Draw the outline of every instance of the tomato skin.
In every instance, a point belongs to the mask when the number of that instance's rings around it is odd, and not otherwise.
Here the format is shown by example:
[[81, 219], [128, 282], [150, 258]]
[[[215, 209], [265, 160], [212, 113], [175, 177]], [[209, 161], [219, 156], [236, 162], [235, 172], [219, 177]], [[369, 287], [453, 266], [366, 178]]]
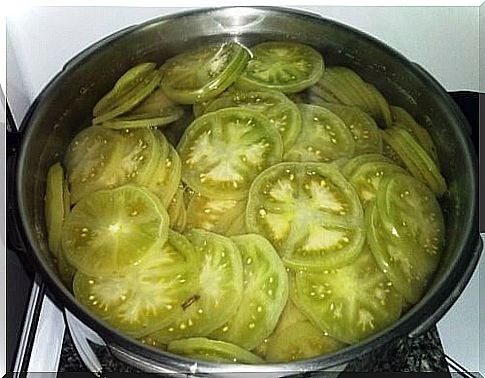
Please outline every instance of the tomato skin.
[[316, 270], [344, 265], [356, 257], [360, 252], [364, 244], [365, 236], [363, 225], [363, 210], [355, 190], [333, 165], [322, 163], [281, 163], [271, 167], [258, 176], [251, 186], [246, 213], [246, 223], [249, 231], [265, 236], [274, 245], [287, 267], [298, 269]]
[[244, 90], [258, 89], [263, 88], [276, 90], [286, 93], [294, 93], [299, 92], [312, 85], [319, 80], [323, 73], [324, 69], [324, 64], [323, 57], [315, 50], [309, 46], [298, 43], [290, 42], [263, 42], [251, 48], [252, 58], [248, 63], [246, 69], [236, 82], [237, 87]]
[[239, 200], [246, 197], [251, 183], [260, 171], [282, 160], [282, 139], [266, 117], [255, 111], [235, 107], [223, 109], [203, 115], [194, 121], [186, 130], [177, 148], [182, 161], [182, 178], [185, 183], [198, 192], [210, 198]]
[[250, 350], [255, 347], [271, 334], [275, 327], [288, 298], [288, 280], [286, 270], [273, 246], [264, 238], [255, 234], [248, 234], [244, 235], [231, 237], [241, 253], [243, 263], [244, 281], [242, 300], [236, 313], [222, 326], [211, 334], [212, 338], [236, 344]]

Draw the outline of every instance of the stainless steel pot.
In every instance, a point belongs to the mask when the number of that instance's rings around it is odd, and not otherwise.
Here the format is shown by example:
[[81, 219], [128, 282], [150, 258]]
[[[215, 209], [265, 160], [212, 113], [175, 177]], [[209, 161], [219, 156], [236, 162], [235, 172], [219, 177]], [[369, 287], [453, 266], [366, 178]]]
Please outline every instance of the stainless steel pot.
[[[21, 141], [19, 152], [10, 156], [9, 175], [15, 175], [8, 192], [13, 195], [9, 203], [9, 241], [42, 276], [60, 306], [66, 308], [85, 324], [98, 333], [117, 354], [148, 371], [172, 371], [184, 373], [275, 372], [286, 373], [336, 368], [369, 351], [382, 346], [399, 337], [415, 337], [437, 322], [456, 300], [466, 285], [477, 263], [481, 249], [481, 241], [478, 231], [477, 188], [477, 161], [469, 136], [469, 126], [458, 108], [440, 85], [420, 67], [377, 40], [354, 29], [309, 13], [280, 8], [235, 7], [192, 11], [160, 18], [122, 30], [91, 46], [71, 60], [44, 89], [30, 108], [23, 122], [17, 139]], [[127, 337], [87, 313], [61, 283], [47, 248], [43, 205], [47, 167], [61, 157], [72, 137], [89, 122], [92, 107], [123, 72], [136, 63], [147, 60], [162, 62], [168, 57], [202, 42], [228, 40], [237, 40], [249, 45], [265, 40], [293, 40], [312, 45], [324, 55], [327, 65], [341, 64], [352, 68], [369, 81], [375, 84], [391, 103], [405, 107], [428, 129], [437, 145], [440, 161], [450, 189], [443, 201], [446, 220], [446, 248], [442, 262], [433, 282], [423, 299], [396, 323], [367, 340], [332, 354], [309, 360], [289, 363], [259, 366], [227, 365], [191, 360], [157, 350]]]

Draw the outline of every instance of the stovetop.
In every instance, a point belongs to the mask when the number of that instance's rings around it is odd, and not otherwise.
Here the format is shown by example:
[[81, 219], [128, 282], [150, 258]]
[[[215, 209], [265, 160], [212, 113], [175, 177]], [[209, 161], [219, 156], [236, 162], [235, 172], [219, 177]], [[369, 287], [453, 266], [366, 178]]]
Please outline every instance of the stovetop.
[[[45, 345], [45, 340], [40, 342], [35, 340], [39, 333], [39, 324], [44, 313], [62, 317], [61, 313], [56, 314], [52, 302], [44, 299], [42, 284], [34, 283], [35, 278], [33, 272], [24, 270], [21, 263], [10, 249], [7, 254], [7, 273], [9, 278], [7, 282], [7, 323], [9, 327], [7, 335], [7, 352], [10, 352], [10, 371], [20, 368], [24, 371], [36, 364], [29, 364], [30, 357], [35, 355], [35, 349]], [[390, 372], [448, 372], [450, 364], [455, 371], [465, 370], [445, 354], [438, 331], [435, 327], [419, 337], [399, 339], [381, 349], [361, 357], [347, 366], [346, 371]], [[64, 325], [57, 327], [63, 329], [58, 344], [54, 364], [59, 372], [82, 372], [91, 371], [85, 365], [73, 343], [69, 333], [64, 331]], [[472, 138], [477, 152], [479, 147], [478, 126], [478, 94], [469, 92], [451, 92], [452, 96], [461, 108], [472, 126]], [[107, 348], [94, 346], [94, 351], [104, 372], [137, 372], [137, 370], [113, 357]], [[480, 230], [485, 231], [485, 216], [480, 216]], [[485, 215], [485, 209], [480, 209], [480, 213]], [[481, 205], [485, 207], [485, 201], [481, 201]], [[44, 309], [47, 302], [49, 309]], [[32, 325], [26, 324], [30, 320]]]

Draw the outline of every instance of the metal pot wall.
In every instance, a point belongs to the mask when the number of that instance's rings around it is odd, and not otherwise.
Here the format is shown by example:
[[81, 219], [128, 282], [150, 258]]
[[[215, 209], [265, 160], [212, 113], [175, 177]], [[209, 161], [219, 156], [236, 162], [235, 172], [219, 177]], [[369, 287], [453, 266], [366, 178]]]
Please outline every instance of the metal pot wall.
[[[463, 115], [442, 87], [424, 70], [384, 44], [354, 29], [309, 13], [279, 8], [231, 8], [205, 9], [172, 15], [127, 28], [91, 46], [71, 60], [45, 88], [30, 108], [17, 135], [9, 135], [10, 141], [18, 140], [21, 146], [16, 153], [9, 156], [9, 191], [8, 236], [10, 242], [42, 276], [60, 307], [67, 309], [102, 337], [117, 355], [148, 371], [174, 371], [183, 373], [274, 372], [292, 372], [336, 369], [355, 358], [400, 337], [415, 337], [437, 322], [456, 300], [466, 285], [477, 263], [482, 248], [478, 230], [477, 189], [477, 161], [469, 135], [470, 129]], [[449, 185], [449, 190], [442, 202], [445, 211], [447, 243], [441, 265], [426, 295], [396, 323], [367, 340], [332, 354], [310, 360], [261, 366], [225, 365], [191, 360], [154, 349], [125, 336], [87, 313], [61, 283], [47, 247], [44, 214], [45, 177], [48, 167], [62, 156], [69, 142], [78, 131], [89, 124], [91, 109], [100, 97], [109, 90], [120, 75], [136, 63], [149, 60], [161, 63], [168, 57], [201, 43], [230, 39], [250, 45], [265, 40], [295, 40], [311, 45], [323, 54], [327, 65], [341, 64], [350, 67], [378, 88], [392, 104], [405, 107], [429, 130], [437, 146], [443, 173]]]

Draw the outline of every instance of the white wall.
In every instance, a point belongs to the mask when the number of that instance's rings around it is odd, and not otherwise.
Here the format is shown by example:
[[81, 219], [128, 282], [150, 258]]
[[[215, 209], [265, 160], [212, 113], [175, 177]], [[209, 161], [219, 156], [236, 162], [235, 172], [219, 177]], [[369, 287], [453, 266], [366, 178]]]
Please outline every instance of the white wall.
[[[9, 57], [7, 71], [9, 98], [17, 99], [13, 105], [17, 118], [23, 116], [26, 107], [25, 101], [32, 101], [42, 88], [67, 60], [95, 41], [123, 27], [161, 15], [173, 12], [184, 8], [132, 8], [110, 7], [44, 7], [18, 10], [7, 18], [7, 49]], [[431, 73], [449, 90], [469, 89], [474, 90], [478, 89], [478, 7], [352, 7], [308, 6], [299, 8], [324, 15], [356, 27], [377, 37], [420, 64]], [[19, 93], [19, 86], [24, 87], [25, 93]]]

